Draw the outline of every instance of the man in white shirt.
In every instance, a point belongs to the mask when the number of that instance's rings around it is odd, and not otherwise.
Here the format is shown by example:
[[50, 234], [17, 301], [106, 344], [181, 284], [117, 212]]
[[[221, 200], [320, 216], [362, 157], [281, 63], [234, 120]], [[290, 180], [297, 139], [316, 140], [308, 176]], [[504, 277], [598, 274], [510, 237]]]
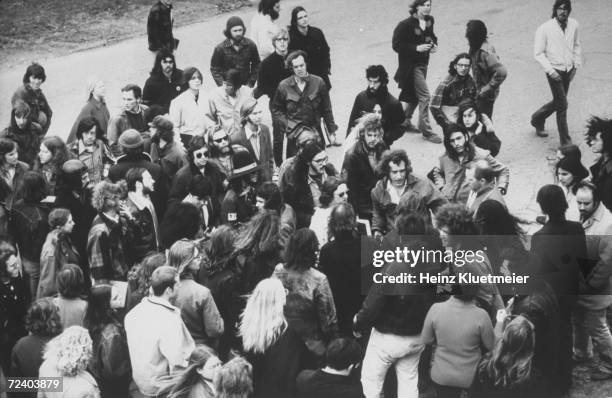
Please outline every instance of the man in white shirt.
[[240, 110], [243, 103], [252, 97], [252, 88], [242, 84], [239, 71], [235, 69], [230, 69], [224, 73], [222, 86], [218, 87], [211, 92], [208, 102], [208, 108], [205, 115], [212, 125], [219, 125], [229, 136], [240, 130], [241, 126]]
[[581, 48], [578, 36], [578, 22], [568, 16], [571, 12], [571, 0], [556, 0], [553, 7], [553, 17], [538, 28], [535, 35], [534, 56], [546, 73], [553, 96], [553, 100], [540, 108], [531, 116], [531, 124], [535, 127], [537, 136], [544, 137], [549, 135], [543, 131], [546, 119], [555, 112], [561, 145], [571, 144], [567, 123], [567, 96], [569, 85], [581, 63]]
[[145, 298], [125, 316], [125, 327], [128, 346], [132, 367], [133, 380], [142, 394], [147, 397], [156, 396], [169, 380], [169, 375], [188, 366], [190, 356], [195, 346], [194, 342], [181, 317], [181, 311], [172, 304], [177, 296], [178, 280], [178, 274], [175, 268], [168, 266], [161, 266], [154, 271], [151, 277], [151, 288], [153, 295]]

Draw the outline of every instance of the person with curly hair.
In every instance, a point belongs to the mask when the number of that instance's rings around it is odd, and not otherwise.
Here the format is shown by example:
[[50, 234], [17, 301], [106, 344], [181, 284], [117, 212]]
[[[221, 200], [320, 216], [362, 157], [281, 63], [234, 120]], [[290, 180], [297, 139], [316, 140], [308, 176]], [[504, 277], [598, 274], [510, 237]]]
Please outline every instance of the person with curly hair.
[[323, 356], [327, 343], [338, 333], [337, 315], [332, 293], [327, 276], [314, 268], [316, 263], [319, 250], [319, 244], [315, 233], [306, 227], [298, 230], [291, 238], [285, 250], [285, 262], [277, 265], [272, 276], [280, 279], [288, 292], [285, 314], [290, 327], [294, 328], [308, 348], [311, 354], [319, 358]]
[[397, 213], [397, 207], [402, 199], [408, 197], [416, 197], [424, 204], [422, 216], [430, 217], [427, 209], [434, 212], [448, 201], [430, 181], [415, 176], [406, 151], [397, 149], [385, 152], [378, 166], [379, 172], [384, 177], [376, 183], [371, 192], [371, 196], [373, 208], [372, 219], [372, 231], [378, 239], [395, 228], [394, 223]]
[[125, 332], [117, 314], [111, 307], [111, 296], [113, 288], [109, 285], [98, 285], [91, 288], [89, 296], [89, 305], [85, 314], [84, 325], [89, 331], [93, 344], [93, 354], [89, 369], [99, 385], [102, 398], [127, 397], [131, 378], [131, 366]]
[[128, 293], [126, 305], [126, 311], [128, 312], [140, 302], [145, 297], [149, 296], [151, 284], [151, 275], [155, 270], [166, 263], [166, 257], [164, 253], [156, 253], [148, 256], [139, 264], [137, 264], [128, 272]]
[[62, 392], [48, 392], [44, 390], [39, 391], [38, 398], [85, 397], [100, 398], [100, 391], [97, 382], [87, 370], [92, 357], [92, 342], [88, 330], [79, 326], [71, 326], [63, 331], [60, 335], [54, 338], [46, 345], [43, 357], [44, 361], [39, 370], [39, 377], [62, 377]]
[[249, 398], [253, 392], [253, 376], [252, 365], [242, 357], [238, 356], [225, 363], [218, 371], [214, 379], [214, 383], [216, 394], [215, 398]]
[[296, 332], [289, 327], [283, 311], [286, 303], [286, 292], [281, 281], [275, 278], [268, 278], [260, 281], [248, 299], [244, 311], [241, 316], [239, 330], [246, 359], [253, 365], [253, 385], [255, 398], [282, 398], [295, 396], [295, 381], [299, 371], [304, 367], [304, 358], [307, 351], [305, 346]]
[[205, 344], [214, 348], [217, 338], [224, 332], [224, 323], [218, 310], [210, 290], [206, 287], [199, 284], [195, 280], [201, 265], [201, 256], [196, 244], [193, 240], [181, 239], [172, 245], [167, 253], [167, 265], [177, 268], [180, 284], [174, 304], [181, 310], [181, 316], [185, 324], [196, 344]]
[[92, 279], [96, 282], [107, 282], [111, 280], [125, 280], [128, 269], [127, 258], [125, 252], [128, 239], [128, 229], [127, 222], [121, 215], [121, 201], [125, 197], [127, 189], [124, 183], [113, 184], [107, 181], [102, 181], [94, 187], [92, 203], [98, 214], [93, 221], [88, 236], [87, 250]]
[[[8, 375], [12, 377], [31, 377], [36, 378], [39, 374], [39, 369], [43, 362], [43, 349], [50, 340], [61, 333], [63, 329], [61, 323], [60, 317], [57, 306], [55, 306], [50, 298], [44, 298], [36, 301], [31, 304], [25, 316], [25, 329], [29, 334], [19, 339], [13, 348], [11, 355], [11, 366]], [[23, 398], [35, 398], [37, 393], [24, 393]]]
[[600, 194], [602, 202], [608, 209], [612, 211], [612, 119], [606, 119], [594, 116], [588, 120], [587, 124], [586, 141], [592, 152], [600, 158], [589, 168], [592, 176], [592, 181], [596, 186]]

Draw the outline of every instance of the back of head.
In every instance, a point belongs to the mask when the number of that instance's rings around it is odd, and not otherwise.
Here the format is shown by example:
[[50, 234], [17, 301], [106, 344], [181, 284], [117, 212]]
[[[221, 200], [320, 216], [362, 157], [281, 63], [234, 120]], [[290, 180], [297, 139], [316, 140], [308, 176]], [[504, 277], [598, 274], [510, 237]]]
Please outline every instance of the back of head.
[[252, 372], [252, 368], [251, 364], [241, 357], [235, 357], [222, 366], [216, 376], [214, 381], [217, 398], [249, 398], [253, 391]]
[[158, 297], [163, 295], [168, 287], [174, 289], [177, 279], [178, 273], [175, 268], [170, 266], [164, 265], [154, 270], [151, 276], [151, 287], [154, 295]]
[[59, 293], [62, 297], [71, 299], [79, 297], [83, 293], [84, 283], [84, 276], [80, 267], [74, 264], [66, 264], [61, 269], [57, 275], [56, 279]]
[[112, 287], [109, 285], [95, 285], [90, 288], [87, 310], [84, 321], [84, 325], [90, 332], [92, 336], [96, 336], [106, 324], [113, 322], [111, 305]]
[[352, 205], [348, 203], [341, 203], [333, 207], [329, 217], [328, 228], [328, 234], [332, 237], [338, 238], [337, 237], [342, 234], [355, 232], [357, 228], [356, 215]]
[[486, 160], [479, 160], [473, 164], [474, 176], [476, 180], [484, 179], [488, 183], [493, 183], [497, 175], [497, 174]]
[[229, 69], [224, 73], [223, 77], [223, 81], [230, 85], [232, 85], [237, 91], [242, 85], [242, 79], [240, 73], [237, 69]]
[[470, 49], [470, 53], [473, 53], [479, 49], [487, 38], [488, 35], [487, 28], [483, 21], [479, 20], [470, 20], [467, 24], [466, 33], [466, 37], [469, 43]]
[[43, 199], [47, 196], [47, 184], [43, 176], [37, 172], [29, 171], [25, 173], [22, 181], [20, 191], [21, 191], [21, 195], [25, 203], [32, 205], [37, 205]]
[[282, 199], [281, 195], [280, 190], [277, 184], [273, 182], [265, 182], [257, 188], [256, 195], [261, 198], [265, 200], [264, 209], [270, 210], [279, 211], [282, 205]]
[[438, 227], [448, 229], [448, 233], [454, 235], [462, 235], [466, 236], [473, 235], [478, 235], [478, 229], [473, 221], [472, 216], [463, 204], [445, 204], [438, 209], [435, 216]]
[[346, 370], [352, 365], [358, 364], [361, 360], [363, 356], [363, 349], [357, 341], [351, 338], [336, 338], [328, 344], [325, 354], [325, 365], [336, 370]]
[[62, 332], [62, 325], [59, 313], [58, 307], [53, 303], [52, 298], [41, 298], [31, 304], [27, 312], [25, 319], [25, 329], [30, 333], [34, 335], [47, 336], [54, 336]]
[[548, 184], [540, 188], [537, 194], [537, 202], [540, 206], [543, 213], [544, 213], [553, 219], [557, 219], [564, 218], [565, 213], [568, 208], [568, 204], [563, 190], [557, 185]]
[[334, 194], [336, 190], [341, 184], [345, 184], [345, 181], [340, 178], [331, 176], [331, 177], [326, 178], [322, 185], [319, 200], [320, 204], [322, 208], [327, 208], [332, 202], [334, 198]]
[[291, 237], [285, 251], [286, 267], [288, 268], [300, 270], [306, 270], [314, 266], [316, 262], [317, 252], [319, 247], [319, 243], [315, 233], [311, 230], [307, 228], [300, 228]]

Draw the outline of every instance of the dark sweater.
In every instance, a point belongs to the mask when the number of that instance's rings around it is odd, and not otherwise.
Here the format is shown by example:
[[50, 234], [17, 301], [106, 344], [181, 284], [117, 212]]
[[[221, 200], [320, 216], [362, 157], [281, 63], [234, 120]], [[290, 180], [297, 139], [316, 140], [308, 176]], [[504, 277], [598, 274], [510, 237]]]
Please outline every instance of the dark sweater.
[[285, 62], [284, 57], [275, 52], [265, 58], [261, 63], [259, 67], [258, 74], [257, 86], [254, 91], [255, 98], [258, 98], [263, 95], [267, 95], [272, 100], [276, 92], [276, 90], [280, 82], [291, 75], [291, 71], [285, 68]]
[[336, 375], [324, 372], [324, 370], [304, 370], [298, 375], [297, 382], [297, 398], [360, 398], [364, 396], [360, 382], [349, 376]]

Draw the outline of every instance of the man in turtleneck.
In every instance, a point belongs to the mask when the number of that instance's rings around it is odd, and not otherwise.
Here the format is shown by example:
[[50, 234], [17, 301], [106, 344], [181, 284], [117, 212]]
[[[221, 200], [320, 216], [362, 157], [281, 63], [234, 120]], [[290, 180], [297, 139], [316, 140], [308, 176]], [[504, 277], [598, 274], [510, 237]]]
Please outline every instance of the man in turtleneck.
[[107, 137], [114, 156], [120, 156], [122, 153], [121, 149], [117, 144], [119, 138], [123, 132], [129, 129], [133, 129], [141, 133], [148, 131], [148, 125], [146, 122], [145, 111], [149, 108], [141, 104], [142, 96], [142, 90], [138, 85], [132, 84], [128, 84], [121, 89], [122, 99], [122, 105], [121, 112], [110, 120], [107, 133]]
[[383, 65], [370, 65], [366, 70], [366, 78], [368, 83], [368, 87], [357, 95], [348, 121], [347, 136], [357, 123], [358, 119], [367, 113], [375, 112], [380, 115], [384, 131], [383, 140], [389, 147], [396, 140], [402, 136], [404, 129], [401, 124], [404, 122], [405, 116], [401, 104], [398, 99], [389, 93], [387, 88], [388, 80], [388, 74]]

